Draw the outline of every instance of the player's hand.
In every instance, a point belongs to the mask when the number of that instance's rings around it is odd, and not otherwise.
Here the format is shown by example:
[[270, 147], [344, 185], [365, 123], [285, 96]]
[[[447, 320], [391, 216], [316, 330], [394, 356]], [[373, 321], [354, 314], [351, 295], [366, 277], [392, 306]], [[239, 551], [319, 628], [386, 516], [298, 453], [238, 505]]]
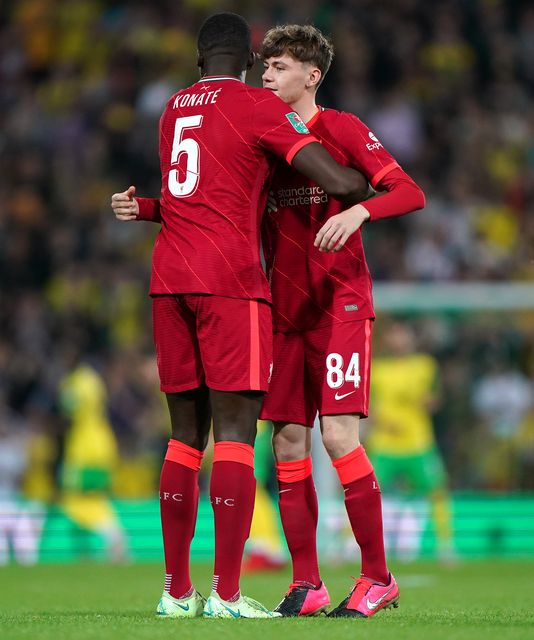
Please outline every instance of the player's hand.
[[111, 206], [116, 218], [122, 221], [127, 221], [136, 220], [139, 214], [139, 206], [137, 201], [134, 196], [136, 190], [135, 186], [130, 186], [126, 191], [113, 194], [111, 198]]
[[358, 204], [346, 210], [329, 218], [316, 235], [314, 246], [319, 248], [320, 252], [337, 252], [344, 246], [350, 236], [359, 229], [364, 222], [369, 219], [370, 215], [366, 208], [362, 204]]

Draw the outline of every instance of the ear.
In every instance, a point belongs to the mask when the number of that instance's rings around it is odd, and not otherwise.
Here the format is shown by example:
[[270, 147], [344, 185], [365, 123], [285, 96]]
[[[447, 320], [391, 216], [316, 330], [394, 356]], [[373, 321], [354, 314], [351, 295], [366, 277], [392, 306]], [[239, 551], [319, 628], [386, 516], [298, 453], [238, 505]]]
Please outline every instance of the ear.
[[202, 55], [197, 51], [197, 65], [201, 70], [204, 66], [204, 56]]
[[247, 60], [247, 64], [246, 66], [247, 70], [249, 70], [254, 66], [257, 56], [258, 55], [251, 51]]
[[307, 88], [314, 88], [316, 89], [321, 80], [322, 76], [320, 69], [316, 68], [312, 68], [309, 73], [309, 76], [307, 84]]

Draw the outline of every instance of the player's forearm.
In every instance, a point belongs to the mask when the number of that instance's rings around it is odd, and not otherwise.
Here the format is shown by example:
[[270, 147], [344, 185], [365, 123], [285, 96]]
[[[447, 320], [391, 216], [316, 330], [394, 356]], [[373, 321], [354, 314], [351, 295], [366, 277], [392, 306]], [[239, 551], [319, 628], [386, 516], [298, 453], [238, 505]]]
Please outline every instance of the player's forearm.
[[368, 196], [369, 185], [366, 177], [360, 172], [345, 166], [339, 165], [319, 143], [313, 143], [305, 146], [295, 155], [292, 161], [292, 166], [312, 180], [322, 188], [328, 194], [343, 201], [348, 206], [365, 200]]
[[385, 188], [386, 192], [371, 199], [366, 201], [363, 205], [370, 214], [370, 221], [401, 216], [414, 211], [424, 208], [425, 204], [425, 197], [423, 192], [419, 186], [405, 173], [401, 169], [397, 169], [385, 176], [379, 185], [380, 190]]
[[353, 169], [337, 165], [335, 168], [335, 173], [331, 176], [329, 181], [323, 188], [327, 193], [343, 202], [347, 206], [353, 205], [366, 200], [370, 197], [370, 186], [365, 176], [361, 173]]
[[157, 223], [161, 223], [160, 200], [155, 198], [144, 198], [136, 197], [139, 208], [138, 220], [149, 221]]

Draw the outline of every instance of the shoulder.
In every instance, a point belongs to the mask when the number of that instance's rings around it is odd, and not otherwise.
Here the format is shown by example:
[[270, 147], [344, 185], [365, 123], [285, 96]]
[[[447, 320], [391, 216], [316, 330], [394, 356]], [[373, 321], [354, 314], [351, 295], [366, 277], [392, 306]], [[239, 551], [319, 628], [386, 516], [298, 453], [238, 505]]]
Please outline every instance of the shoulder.
[[270, 109], [277, 105], [289, 112], [292, 109], [285, 103], [274, 93], [270, 90], [261, 88], [251, 87], [245, 85], [250, 98], [257, 107]]
[[327, 126], [334, 128], [339, 131], [355, 133], [358, 132], [365, 136], [369, 130], [367, 126], [353, 113], [331, 109], [325, 109], [321, 118]]
[[162, 112], [162, 118], [171, 112], [172, 112], [177, 100], [185, 93], [191, 90], [193, 86], [189, 86], [180, 89], [172, 94], [168, 99]]
[[321, 122], [336, 126], [344, 126], [348, 125], [359, 126], [365, 126], [362, 122], [356, 115], [352, 113], [331, 108], [323, 108], [321, 115]]
[[185, 93], [194, 89], [195, 85], [193, 85], [195, 84], [184, 87], [183, 87], [174, 92], [167, 101], [167, 106], [174, 103], [175, 99], [179, 96]]
[[330, 139], [335, 142], [337, 146], [350, 156], [354, 155], [354, 149], [359, 147], [359, 143], [365, 145], [370, 142], [369, 137], [371, 133], [365, 124], [355, 115], [349, 112], [341, 111], [333, 109], [324, 109], [316, 125], [312, 126], [312, 131], [317, 131], [317, 134], [323, 136], [326, 140]]

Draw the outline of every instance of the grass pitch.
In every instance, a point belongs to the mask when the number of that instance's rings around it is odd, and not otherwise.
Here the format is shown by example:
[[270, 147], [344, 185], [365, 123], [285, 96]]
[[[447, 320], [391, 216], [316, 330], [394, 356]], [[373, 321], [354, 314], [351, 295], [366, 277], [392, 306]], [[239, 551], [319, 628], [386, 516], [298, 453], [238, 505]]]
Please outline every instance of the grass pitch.
[[[496, 637], [500, 640], [534, 640], [534, 561], [474, 561], [446, 568], [429, 563], [393, 566], [401, 590], [400, 609], [383, 612], [368, 620], [302, 619], [220, 621], [199, 619], [180, 621], [154, 618], [154, 610], [163, 585], [163, 566], [150, 564], [126, 566], [110, 566], [94, 564], [60, 565], [42, 565], [30, 568], [10, 567], [0, 569], [0, 637], [4, 640], [27, 638], [49, 640], [69, 639], [78, 640], [110, 640], [236, 639], [256, 637], [262, 640], [300, 640], [309, 638], [390, 640], [488, 640]], [[290, 576], [288, 572], [245, 577], [242, 582], [243, 592], [272, 607], [277, 603], [288, 585]], [[351, 585], [350, 574], [355, 572], [354, 566], [322, 569], [334, 606], [344, 597]], [[208, 593], [211, 574], [211, 565], [196, 565], [193, 569], [194, 582], [201, 592]]]

